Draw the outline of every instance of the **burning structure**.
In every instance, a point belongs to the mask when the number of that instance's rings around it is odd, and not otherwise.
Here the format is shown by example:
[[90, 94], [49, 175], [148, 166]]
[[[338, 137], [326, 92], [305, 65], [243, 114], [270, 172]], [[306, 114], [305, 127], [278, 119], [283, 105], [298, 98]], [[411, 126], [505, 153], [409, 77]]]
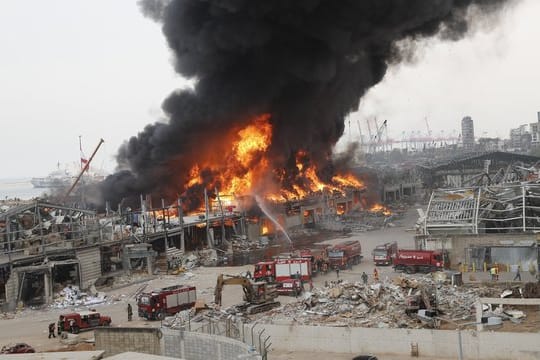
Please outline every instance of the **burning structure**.
[[430, 1], [417, 1], [413, 3], [367, 1], [314, 1], [265, 3], [238, 1], [148, 1], [140, 1], [144, 14], [163, 24], [163, 32], [174, 55], [174, 65], [177, 73], [196, 80], [193, 89], [174, 92], [162, 103], [167, 119], [148, 126], [122, 146], [118, 155], [119, 171], [105, 180], [100, 189], [102, 199], [115, 204], [146, 194], [171, 200], [181, 193], [185, 211], [200, 209], [204, 201], [203, 190], [232, 196], [253, 195], [271, 201], [297, 199], [314, 192], [340, 190], [350, 186], [361, 189], [362, 183], [348, 172], [348, 164], [355, 150], [354, 145], [342, 156], [333, 155], [333, 148], [343, 133], [345, 115], [356, 109], [364, 92], [382, 79], [389, 64], [411, 56], [416, 39], [437, 34], [444, 39], [457, 40], [467, 32], [469, 21], [481, 14], [492, 14], [507, 2], [500, 0], [443, 1], [435, 7]]

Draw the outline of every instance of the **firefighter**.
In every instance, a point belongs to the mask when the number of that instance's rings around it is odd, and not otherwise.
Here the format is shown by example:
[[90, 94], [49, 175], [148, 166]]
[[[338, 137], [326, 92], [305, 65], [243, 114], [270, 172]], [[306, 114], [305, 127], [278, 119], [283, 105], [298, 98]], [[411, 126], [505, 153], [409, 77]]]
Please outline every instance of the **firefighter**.
[[76, 323], [74, 319], [70, 319], [69, 321], [69, 325], [70, 331], [73, 335], [74, 334], [76, 333]]
[[491, 280], [494, 281], [496, 280], [496, 270], [495, 266], [492, 266], [490, 269]]
[[377, 268], [374, 268], [373, 273], [374, 281], [378, 282], [379, 280], [379, 276]]
[[57, 331], [59, 338], [64, 330], [64, 316], [62, 315], [60, 315], [57, 326]]
[[364, 272], [366, 271], [364, 271], [361, 276], [361, 278], [363, 282], [364, 285], [366, 285], [368, 281], [368, 275]]
[[337, 279], [339, 279], [339, 273], [340, 269], [339, 271], [339, 266], [336, 266], [335, 270], [336, 270]]
[[56, 339], [55, 332], [55, 323], [53, 322], [48, 325], [48, 337], [50, 340], [51, 336]]
[[132, 321], [132, 319], [133, 313], [131, 304], [128, 303], [127, 309], [128, 321]]
[[521, 280], [520, 266], [518, 265], [515, 276], [514, 275], [513, 281], [519, 280], [520, 282]]

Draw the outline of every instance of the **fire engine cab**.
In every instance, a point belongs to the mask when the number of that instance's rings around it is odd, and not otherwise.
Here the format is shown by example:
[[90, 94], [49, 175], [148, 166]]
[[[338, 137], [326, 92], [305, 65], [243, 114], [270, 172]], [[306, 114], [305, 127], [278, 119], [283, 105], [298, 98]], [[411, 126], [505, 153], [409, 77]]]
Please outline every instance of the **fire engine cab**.
[[302, 284], [311, 282], [312, 274], [312, 269], [310, 260], [306, 258], [278, 258], [272, 261], [267, 261], [256, 263], [254, 271], [254, 277], [255, 281], [265, 281], [269, 283], [277, 283], [277, 290], [279, 294], [297, 295], [304, 289]]
[[138, 315], [149, 320], [161, 320], [166, 316], [174, 315], [180, 311], [193, 307], [195, 305], [196, 297], [196, 288], [193, 286], [175, 285], [146, 293], [142, 293], [138, 298]]

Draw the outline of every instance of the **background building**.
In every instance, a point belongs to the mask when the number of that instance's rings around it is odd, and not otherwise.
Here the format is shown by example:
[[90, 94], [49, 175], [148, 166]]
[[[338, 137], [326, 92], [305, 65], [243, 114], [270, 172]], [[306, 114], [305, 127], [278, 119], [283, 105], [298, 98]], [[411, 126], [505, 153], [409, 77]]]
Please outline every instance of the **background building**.
[[474, 139], [474, 124], [472, 118], [469, 116], [467, 116], [462, 119], [461, 126], [462, 140], [463, 148], [466, 150], [470, 150], [470, 151], [474, 149], [475, 142]]

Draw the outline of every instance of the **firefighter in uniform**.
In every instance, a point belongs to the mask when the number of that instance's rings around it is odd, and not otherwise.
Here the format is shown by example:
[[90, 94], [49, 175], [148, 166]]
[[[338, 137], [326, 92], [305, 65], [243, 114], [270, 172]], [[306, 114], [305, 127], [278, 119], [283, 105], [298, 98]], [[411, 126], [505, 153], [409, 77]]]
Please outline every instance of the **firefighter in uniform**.
[[128, 321], [132, 321], [132, 319], [133, 313], [131, 304], [128, 303], [127, 309]]
[[57, 330], [58, 336], [62, 336], [61, 335], [64, 330], [64, 317], [62, 314], [59, 318], [57, 326]]
[[53, 322], [48, 325], [48, 338], [50, 339], [51, 337], [56, 338], [55, 333], [55, 323]]

